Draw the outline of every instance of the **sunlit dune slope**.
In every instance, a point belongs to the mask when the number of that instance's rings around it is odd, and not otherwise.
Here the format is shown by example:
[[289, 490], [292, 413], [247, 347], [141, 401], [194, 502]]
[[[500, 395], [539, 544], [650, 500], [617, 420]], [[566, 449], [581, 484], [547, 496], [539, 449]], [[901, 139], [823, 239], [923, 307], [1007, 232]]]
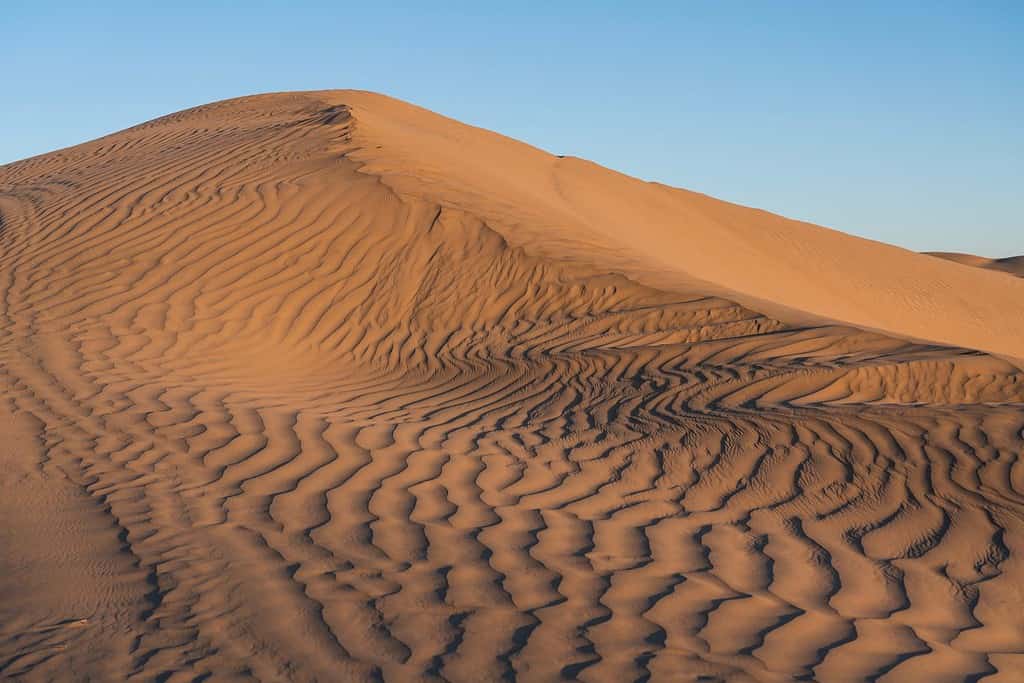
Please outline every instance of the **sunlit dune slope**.
[[633, 179], [580, 159], [557, 157], [490, 132], [468, 126], [375, 93], [324, 93], [326, 100], [347, 104], [358, 122], [354, 129], [352, 158], [364, 163], [363, 170], [404, 191], [482, 216], [510, 242], [556, 256], [584, 260], [622, 271], [640, 282], [671, 290], [694, 282], [737, 300], [796, 320], [810, 316], [906, 337], [978, 349], [1021, 358], [1024, 352], [1024, 283], [1007, 284], [997, 277], [964, 272], [926, 256], [679, 189]]
[[639, 681], [1008, 682], [1024, 678], [1024, 373], [1024, 282], [967, 258], [934, 258], [618, 174], [579, 159], [562, 158], [379, 95], [333, 91], [253, 96], [186, 110], [88, 143], [0, 167], [0, 678], [37, 680], [244, 681]]

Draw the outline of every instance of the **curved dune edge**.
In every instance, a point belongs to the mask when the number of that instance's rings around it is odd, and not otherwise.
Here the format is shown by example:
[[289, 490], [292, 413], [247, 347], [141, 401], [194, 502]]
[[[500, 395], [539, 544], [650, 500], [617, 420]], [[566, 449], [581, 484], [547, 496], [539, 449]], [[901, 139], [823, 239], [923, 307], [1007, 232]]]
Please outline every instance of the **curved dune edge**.
[[787, 320], [828, 320], [906, 338], [982, 350], [1021, 360], [1024, 353], [1024, 282], [1009, 284], [994, 274], [979, 274], [921, 254], [659, 184], [643, 182], [580, 159], [557, 157], [504, 136], [466, 125], [386, 96], [359, 91], [334, 91], [315, 94], [329, 103], [349, 106], [356, 121], [353, 139], [358, 148], [348, 155], [394, 188], [481, 216], [511, 242], [548, 255], [588, 261], [599, 268], [620, 271], [639, 282], [662, 289], [693, 289], [694, 285]]
[[[723, 285], [659, 263], [582, 224], [609, 202], [583, 193], [611, 173], [593, 167], [558, 184], [558, 197], [534, 196], [533, 158], [577, 174], [584, 162], [559, 161], [523, 145], [491, 154], [472, 139], [507, 140], [453, 124], [443, 145], [429, 114], [422, 137], [368, 107], [408, 107], [381, 97], [341, 92], [261, 95], [191, 108], [88, 143], [0, 167], [0, 678], [21, 680], [236, 681], [654, 681], [793, 683], [1009, 682], [1024, 679], [1024, 465], [1024, 372], [992, 354], [817, 321], [787, 306], [785, 319], [723, 295]], [[450, 190], [455, 149], [491, 156], [461, 173], [480, 176]], [[959, 276], [1013, 278], [924, 256]], [[402, 156], [433, 147], [439, 150], [418, 169]]]

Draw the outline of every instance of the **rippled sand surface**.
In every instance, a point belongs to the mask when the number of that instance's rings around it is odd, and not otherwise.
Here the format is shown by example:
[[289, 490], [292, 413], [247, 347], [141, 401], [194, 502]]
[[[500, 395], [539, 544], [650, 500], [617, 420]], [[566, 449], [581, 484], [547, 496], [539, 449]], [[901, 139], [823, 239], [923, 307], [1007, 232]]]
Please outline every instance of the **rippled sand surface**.
[[1014, 276], [1014, 263], [919, 255], [566, 160], [380, 96], [334, 91], [247, 97], [182, 112], [85, 144], [0, 168], [0, 677], [28, 681], [860, 681], [1024, 681], [1024, 280]]

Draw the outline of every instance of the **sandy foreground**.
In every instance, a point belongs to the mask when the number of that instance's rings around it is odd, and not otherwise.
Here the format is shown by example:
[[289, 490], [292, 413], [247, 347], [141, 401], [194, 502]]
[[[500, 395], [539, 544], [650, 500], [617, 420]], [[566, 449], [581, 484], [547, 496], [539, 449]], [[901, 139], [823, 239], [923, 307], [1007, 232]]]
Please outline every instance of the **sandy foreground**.
[[187, 110], [85, 144], [0, 167], [0, 678], [33, 681], [630, 681], [1014, 682], [1024, 680], [1024, 272], [1022, 260], [919, 254], [612, 172], [580, 159], [559, 157], [383, 96], [350, 90], [247, 97]]

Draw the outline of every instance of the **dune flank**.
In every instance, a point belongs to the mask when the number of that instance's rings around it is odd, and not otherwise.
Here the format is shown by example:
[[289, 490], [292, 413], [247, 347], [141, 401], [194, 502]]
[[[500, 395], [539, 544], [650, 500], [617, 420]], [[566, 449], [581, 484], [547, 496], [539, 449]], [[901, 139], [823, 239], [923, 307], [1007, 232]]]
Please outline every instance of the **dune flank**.
[[350, 90], [251, 96], [187, 110], [84, 144], [0, 167], [0, 677], [28, 681], [736, 681], [781, 682], [1020, 681], [1024, 677], [1024, 282], [979, 259], [926, 256], [619, 174], [578, 159], [563, 158], [379, 95]]

